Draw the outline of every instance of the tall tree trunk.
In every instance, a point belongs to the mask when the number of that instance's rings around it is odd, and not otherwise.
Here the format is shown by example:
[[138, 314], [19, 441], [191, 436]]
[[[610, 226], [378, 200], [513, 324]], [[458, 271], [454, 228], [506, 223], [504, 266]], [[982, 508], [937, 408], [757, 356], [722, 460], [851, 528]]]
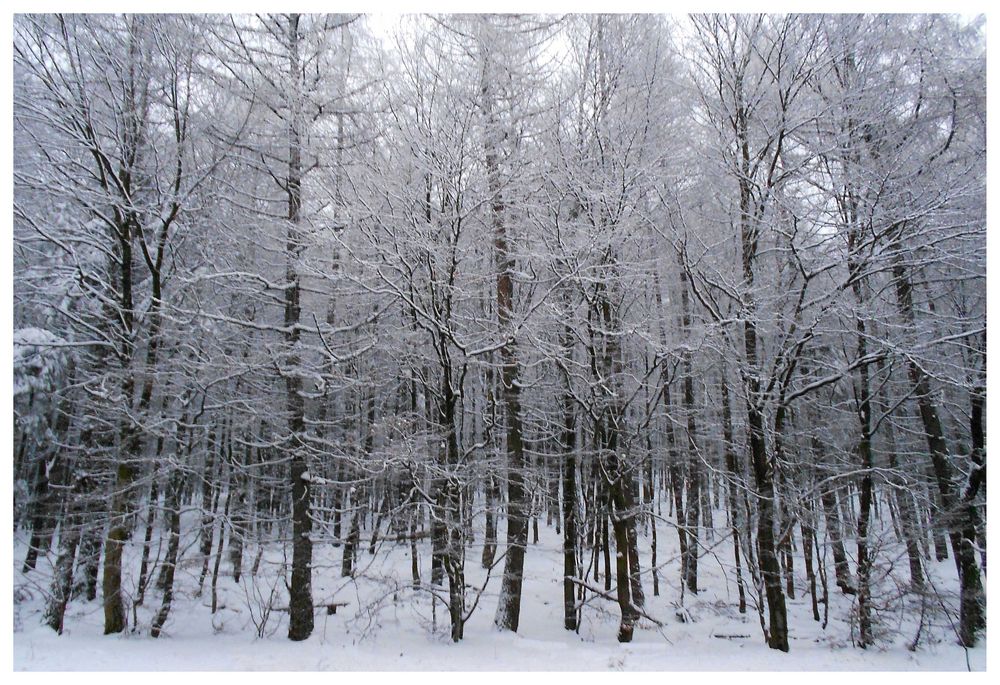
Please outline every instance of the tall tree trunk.
[[522, 436], [519, 373], [513, 317], [513, 279], [514, 259], [510, 252], [504, 215], [505, 209], [499, 169], [498, 126], [493, 114], [493, 95], [491, 91], [492, 59], [488, 49], [484, 47], [482, 84], [481, 88], [487, 129], [484, 144], [496, 262], [496, 300], [499, 331], [506, 341], [500, 349], [502, 393], [505, 411], [508, 494], [507, 501], [507, 547], [500, 595], [494, 623], [502, 630], [517, 631], [519, 623], [525, 553], [528, 528], [528, 501], [524, 483], [525, 461]]
[[[937, 408], [933, 398], [929, 379], [926, 373], [913, 357], [909, 356], [907, 360], [908, 375], [913, 388], [930, 454], [933, 470], [958, 571], [961, 589], [959, 638], [966, 647], [976, 646], [979, 631], [985, 627], [985, 604], [979, 568], [975, 553], [975, 542], [978, 522], [976, 510], [970, 503], [960, 501], [956, 494], [949, 454]], [[911, 282], [901, 253], [898, 248], [893, 255], [893, 274], [897, 303], [902, 318], [910, 328], [916, 327]]]
[[683, 372], [683, 401], [686, 419], [686, 447], [688, 455], [686, 481], [686, 515], [683, 520], [686, 538], [682, 554], [682, 576], [689, 592], [696, 595], [698, 591], [699, 516], [702, 510], [702, 472], [698, 447], [691, 346], [691, 310], [688, 287], [688, 275], [682, 256], [679, 252], [677, 254], [681, 308], [681, 327], [686, 343], [681, 360]]
[[226, 524], [228, 520], [230, 506], [232, 487], [232, 471], [227, 479], [226, 492], [223, 508], [222, 521], [221, 521], [217, 548], [213, 564], [211, 583], [211, 613], [216, 613], [218, 603], [217, 586], [220, 566], [224, 548]]
[[[138, 455], [140, 443], [139, 427], [133, 424], [134, 419], [127, 416], [123, 421], [121, 432], [122, 450], [115, 471], [114, 487], [109, 510], [110, 522], [105, 543], [105, 557], [103, 578], [104, 622], [104, 634], [123, 632], [126, 624], [126, 614], [121, 590], [123, 548], [131, 532], [129, 522], [131, 510], [132, 488], [136, 473], [135, 459]], [[134, 395], [134, 375], [131, 367], [134, 344], [132, 290], [132, 226], [130, 221], [120, 228], [119, 249], [121, 291], [121, 310], [124, 329], [122, 333], [122, 349], [119, 356], [123, 373], [122, 388], [122, 398], [131, 406]]]
[[[577, 486], [577, 461], [576, 457], [577, 437], [576, 414], [571, 389], [571, 379], [566, 371], [564, 375], [565, 391], [563, 399], [563, 423], [560, 443], [563, 450], [562, 489], [563, 543], [563, 585], [564, 629], [576, 631], [579, 626], [579, 618], [575, 598], [575, 584], [572, 579], [581, 577], [579, 545]], [[564, 330], [562, 342], [566, 358], [571, 360], [573, 352], [573, 342], [572, 331], [567, 325]]]
[[676, 446], [671, 405], [671, 388], [668, 383], [663, 390], [663, 399], [666, 416], [666, 429], [669, 483], [669, 488], [673, 506], [678, 537], [681, 562], [681, 583], [686, 584], [687, 577], [686, 568], [686, 561], [689, 555], [688, 548], [689, 544], [683, 496], [683, 478], [681, 462]]
[[574, 595], [575, 591], [575, 584], [572, 579], [580, 576], [577, 527], [576, 468], [575, 442], [576, 432], [572, 414], [566, 416], [567, 422], [564, 429], [564, 446], [566, 450], [564, 457], [562, 480], [563, 496], [562, 504], [563, 510], [563, 569], [564, 629], [576, 631], [578, 627], [578, 614]]
[[735, 567], [739, 601], [739, 613], [746, 614], [746, 593], [742, 570], [740, 550], [741, 544], [741, 508], [737, 490], [744, 483], [743, 470], [739, 465], [733, 439], [732, 418], [730, 394], [725, 365], [723, 365], [720, 378], [722, 409], [723, 446], [726, 466], [729, 478], [727, 490], [731, 530], [733, 542]]
[[813, 507], [807, 502], [799, 522], [802, 536], [802, 544], [805, 568], [810, 594], [812, 613], [815, 621], [820, 621], [815, 570], [813, 560], [813, 550], [816, 543], [815, 539], [816, 535], [813, 523]]
[[[784, 594], [781, 585], [781, 575], [774, 540], [775, 507], [774, 468], [766, 449], [764, 418], [758, 366], [756, 315], [756, 307], [748, 293], [743, 327], [744, 348], [748, 370], [745, 381], [747, 393], [747, 426], [751, 460], [758, 500], [758, 519], [757, 536], [760, 564], [769, 612], [768, 643], [771, 648], [788, 652], [787, 615]], [[750, 228], [744, 224], [744, 278], [751, 287], [753, 282], [752, 249], [749, 244], [756, 239], [751, 236]]]
[[233, 474], [231, 486], [235, 491], [236, 500], [233, 507], [232, 531], [230, 535], [229, 555], [234, 583], [238, 584], [242, 575], [244, 550], [249, 533], [249, 526], [247, 506], [247, 476], [244, 469], [250, 462], [250, 452], [251, 448], [247, 445], [243, 465], [232, 460]]
[[200, 598], [208, 571], [214, 537], [216, 504], [218, 500], [218, 481], [216, 475], [222, 473], [221, 464], [217, 469], [216, 452], [221, 456], [223, 450], [221, 446], [225, 439], [225, 425], [223, 424], [221, 435], [210, 433], [206, 451], [203, 475], [201, 480], [202, 486], [201, 522], [199, 532], [199, 558], [201, 562], [201, 568], [196, 595]]
[[301, 81], [299, 15], [292, 14], [287, 17], [290, 96], [290, 109], [287, 180], [285, 185], [288, 197], [288, 230], [286, 250], [286, 286], [284, 294], [284, 324], [286, 329], [285, 340], [289, 353], [285, 375], [286, 399], [290, 437], [290, 482], [292, 501], [292, 569], [289, 591], [289, 639], [295, 641], [304, 640], [312, 634], [314, 619], [311, 582], [312, 552], [311, 486], [305, 451], [308, 447], [304, 442], [304, 404], [298, 347], [300, 332], [298, 327], [301, 309], [298, 263], [303, 247], [300, 231], [302, 196], [302, 139], [304, 124], [302, 109], [303, 90]]

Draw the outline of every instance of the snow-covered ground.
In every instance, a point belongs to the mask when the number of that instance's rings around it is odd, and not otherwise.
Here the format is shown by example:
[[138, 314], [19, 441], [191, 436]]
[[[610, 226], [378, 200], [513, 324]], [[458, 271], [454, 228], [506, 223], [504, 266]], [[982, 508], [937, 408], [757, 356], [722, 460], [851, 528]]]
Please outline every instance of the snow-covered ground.
[[[723, 583], [724, 574], [732, 578], [732, 551], [727, 541], [717, 544], [700, 562], [701, 593], [684, 597], [682, 609], [674, 531], [660, 527], [659, 544], [661, 575], [659, 596], [653, 596], [651, 577], [645, 575], [646, 611], [664, 624], [661, 628], [643, 619], [630, 645], [616, 642], [617, 605], [596, 597], [587, 604], [578, 636], [562, 629], [561, 536], [542, 525], [540, 543], [529, 545], [519, 634], [499, 634], [492, 624], [502, 563], [498, 566], [466, 628], [464, 641], [455, 645], [447, 638], [447, 612], [439, 602], [435, 611], [430, 594], [410, 589], [409, 544], [385, 543], [374, 557], [367, 554], [367, 534], [360, 557], [361, 570], [356, 580], [340, 578], [340, 548], [317, 544], [314, 568], [314, 600], [347, 602], [334, 616], [318, 610], [313, 637], [297, 644], [286, 639], [287, 613], [273, 612], [258, 638], [261, 600], [246, 578], [237, 586], [225, 560], [219, 577], [219, 611], [211, 615], [209, 580], [201, 597], [196, 596], [200, 562], [182, 562], [177, 595], [163, 637], [150, 639], [148, 627], [161, 597], [153, 590], [137, 613], [139, 631], [114, 636], [102, 636], [103, 612], [99, 601], [74, 600], [68, 607], [65, 633], [60, 637], [41, 623], [50, 562], [42, 559], [38, 571], [22, 576], [23, 536], [18, 535], [14, 547], [14, 670], [639, 670], [985, 670], [986, 646], [967, 651], [957, 645], [944, 615], [930, 606], [917, 650], [908, 651], [918, 626], [888, 610], [879, 614], [880, 645], [864, 651], [851, 645], [851, 599], [840, 594], [832, 584], [829, 620], [825, 630], [813, 619], [802, 559], [797, 558], [797, 598], [789, 601], [790, 653], [771, 651], [763, 642], [759, 619], [751, 601], [746, 616], [737, 612], [734, 582]], [[275, 606], [288, 606], [277, 572], [283, 559], [277, 547], [266, 554], [255, 586], [264, 599], [277, 584]], [[930, 568], [943, 602], [954, 601], [954, 562], [945, 561]], [[481, 536], [470, 547], [467, 570], [469, 584], [481, 588], [487, 574], [479, 565]], [[193, 524], [181, 542], [188, 560], [197, 554]], [[421, 572], [429, 578], [429, 543], [420, 545]], [[126, 587], [134, 588], [137, 563], [130, 563]], [[649, 539], [643, 538], [643, 567], [649, 569]], [[243, 568], [249, 572], [254, 550], [250, 546]], [[138, 544], [128, 550], [135, 560]]]

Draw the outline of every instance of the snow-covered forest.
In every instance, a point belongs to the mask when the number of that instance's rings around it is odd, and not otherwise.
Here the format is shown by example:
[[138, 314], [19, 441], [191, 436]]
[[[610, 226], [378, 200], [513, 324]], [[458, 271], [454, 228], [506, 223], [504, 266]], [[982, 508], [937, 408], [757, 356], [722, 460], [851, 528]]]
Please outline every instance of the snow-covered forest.
[[13, 20], [13, 599], [15, 668], [595, 669], [986, 668], [986, 105], [985, 20], [943, 15], [452, 15], [367, 18], [359, 15], [74, 15], [16, 15]]

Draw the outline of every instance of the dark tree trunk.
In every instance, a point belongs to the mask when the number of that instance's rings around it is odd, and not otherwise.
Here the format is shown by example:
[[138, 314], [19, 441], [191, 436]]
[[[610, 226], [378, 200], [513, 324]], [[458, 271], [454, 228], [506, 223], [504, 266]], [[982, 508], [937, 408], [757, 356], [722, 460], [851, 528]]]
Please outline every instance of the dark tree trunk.
[[499, 490], [496, 477], [493, 473], [489, 473], [486, 478], [485, 496], [486, 502], [484, 545], [482, 555], [482, 568], [491, 568], [494, 562], [497, 545], [496, 511], [499, 498]]
[[758, 505], [758, 545], [761, 571], [765, 588], [769, 613], [769, 628], [768, 643], [770, 647], [783, 651], [788, 651], [787, 619], [784, 594], [782, 590], [780, 568], [775, 550], [774, 531], [774, 501], [775, 497], [772, 466], [766, 452], [763, 421], [760, 409], [750, 401], [748, 408], [748, 422], [750, 434], [750, 448], [756, 487], [759, 500]]
[[577, 520], [575, 434], [575, 426], [571, 432], [568, 428], [564, 433], [566, 452], [564, 457], [562, 487], [563, 491], [563, 569], [564, 629], [576, 631], [578, 627], [578, 614], [574, 597], [575, 585], [572, 579], [580, 576], [579, 562]]
[[221, 454], [222, 450], [221, 445], [225, 438], [224, 434], [216, 439], [214, 431], [209, 438], [206, 453], [202, 481], [202, 515], [199, 533], [199, 558], [201, 562], [201, 568], [196, 596], [200, 597], [208, 571], [214, 537], [215, 515], [218, 494], [216, 473], [221, 473], [221, 468], [216, 471], [215, 462], [216, 449]]
[[667, 415], [666, 432], [669, 464], [668, 469], [673, 506], [679, 542], [679, 549], [682, 562], [681, 577], [682, 584], [686, 579], [684, 562], [688, 557], [688, 539], [682, 489], [683, 479], [680, 458], [677, 452], [671, 414], [671, 389], [668, 384], [664, 389], [663, 398], [665, 411]]
[[[243, 470], [244, 464], [238, 464], [234, 461], [232, 482], [231, 486], [235, 491], [236, 500], [233, 507], [233, 521], [228, 554], [232, 569], [233, 581], [238, 584], [242, 575], [244, 550], [249, 531], [249, 524], [247, 514], [247, 478]], [[249, 463], [250, 447], [246, 447], [246, 463]]]
[[[614, 533], [616, 549], [616, 585], [618, 602], [621, 613], [621, 620], [617, 638], [619, 642], [629, 642], [633, 639], [634, 627], [639, 617], [636, 599], [632, 593], [633, 568], [630, 561], [635, 558], [633, 548], [636, 535], [634, 514], [629, 513], [632, 508], [626, 488], [619, 478], [609, 484], [610, 500], [613, 507], [612, 526]], [[621, 467], [616, 458], [609, 457], [609, 473], [617, 473]], [[638, 569], [634, 569], [637, 575]]]
[[169, 484], [164, 507], [167, 517], [169, 536], [167, 552], [162, 566], [163, 578], [163, 592], [161, 606], [152, 624], [151, 631], [151, 637], [155, 638], [159, 636], [171, 609], [176, 568], [178, 561], [180, 537], [180, 509], [184, 475], [178, 468], [172, 476]]
[[[78, 552], [77, 571], [83, 576], [79, 579], [73, 595], [83, 594], [88, 602], [97, 598], [97, 584], [100, 568], [100, 560], [102, 544], [102, 530], [94, 519], [93, 511], [88, 514], [89, 522], [85, 524]], [[92, 504], [87, 507], [92, 509]]]
[[216, 613], [218, 603], [217, 586], [219, 571], [224, 549], [226, 524], [228, 523], [232, 488], [232, 471], [230, 470], [225, 489], [226, 493], [223, 508], [222, 521], [220, 525], [218, 543], [213, 565], [211, 583], [211, 613]]
[[904, 470], [900, 468], [896, 444], [894, 427], [891, 418], [888, 405], [882, 392], [874, 395], [877, 411], [886, 417], [883, 423], [883, 429], [889, 466], [891, 473], [889, 484], [892, 488], [889, 494], [890, 500], [896, 504], [899, 514], [901, 534], [906, 546], [909, 565], [911, 588], [918, 593], [924, 589], [923, 567], [920, 544], [920, 525], [911, 492], [912, 480], [906, 476]]
[[[122, 559], [124, 547], [131, 533], [130, 520], [133, 482], [136, 474], [135, 458], [138, 454], [140, 437], [138, 426], [131, 425], [131, 419], [125, 418], [126, 424], [122, 430], [122, 452], [115, 470], [114, 489], [110, 505], [110, 522], [105, 544], [105, 556], [102, 588], [104, 604], [104, 634], [124, 632], [126, 625], [126, 613], [121, 589], [122, 579]], [[129, 361], [123, 361], [125, 377], [122, 394], [130, 404], [134, 386], [131, 369], [127, 368]], [[123, 288], [131, 302], [131, 274], [129, 274], [127, 290]], [[131, 246], [122, 252], [127, 254], [131, 262]], [[131, 325], [125, 336], [131, 336]], [[131, 271], [131, 263], [124, 271]], [[130, 358], [123, 354], [125, 360]]]
[[342, 564], [341, 573], [342, 577], [349, 577], [353, 576], [355, 569], [357, 550], [360, 540], [360, 504], [352, 499], [351, 504], [354, 510], [351, 516], [351, 522], [348, 536], [345, 542], [342, 559]]
[[723, 366], [720, 383], [722, 406], [722, 421], [725, 461], [726, 467], [729, 477], [729, 483], [727, 488], [729, 513], [734, 552], [734, 558], [739, 600], [739, 613], [746, 614], [746, 593], [742, 570], [740, 550], [741, 544], [741, 509], [738, 494], [738, 488], [744, 483], [743, 470], [739, 463], [733, 439], [731, 404], [729, 388], [725, 367]]
[[[149, 497], [147, 504], [146, 522], [137, 588], [137, 598], [134, 606], [141, 606], [144, 602], [148, 581], [152, 571], [149, 567], [149, 560], [151, 548], [151, 541], [156, 518], [156, 513], [159, 503], [159, 486], [157, 470], [155, 466], [151, 478]], [[164, 439], [162, 435], [157, 438], [157, 460], [162, 453]]]
[[[856, 594], [856, 590], [848, 563], [842, 537], [842, 526], [840, 518], [836, 492], [831, 483], [824, 479], [818, 486], [825, 519], [827, 536], [829, 540], [834, 560], [836, 583], [844, 594], [852, 595]], [[822, 446], [818, 438], [815, 434], [810, 437], [814, 457], [818, 460], [822, 460]]]
[[491, 214], [497, 270], [496, 275], [496, 302], [500, 336], [506, 337], [506, 343], [500, 348], [502, 393], [505, 411], [508, 494], [507, 501], [507, 548], [495, 624], [502, 630], [517, 631], [519, 623], [525, 551], [527, 542], [528, 499], [524, 484], [525, 462], [521, 421], [519, 371], [513, 325], [513, 279], [514, 259], [510, 252], [504, 216], [505, 208], [501, 185], [497, 143], [498, 125], [493, 116], [493, 96], [491, 92], [491, 55], [484, 51], [483, 79], [481, 87], [487, 127], [485, 143], [485, 157], [491, 203]]
[[[948, 451], [936, 404], [933, 399], [929, 379], [926, 373], [913, 357], [908, 357], [907, 369], [917, 403], [930, 454], [934, 474], [957, 567], [961, 587], [959, 636], [962, 644], [969, 648], [976, 645], [979, 633], [985, 626], [985, 604], [979, 568], [975, 553], [975, 542], [978, 522], [976, 509], [968, 502], [960, 501], [956, 494]], [[893, 254], [893, 274], [898, 306], [903, 319], [911, 328], [915, 326], [912, 286], [899, 250]]]
[[[689, 342], [682, 354], [683, 384], [683, 401], [686, 420], [686, 441], [687, 459], [685, 515], [683, 521], [686, 540], [682, 547], [682, 576], [689, 592], [696, 595], [698, 591], [699, 520], [702, 509], [702, 472], [697, 441], [697, 431], [693, 372]], [[687, 338], [690, 338], [691, 316], [688, 287], [688, 276], [682, 256], [679, 252], [677, 258], [679, 266], [679, 284], [681, 307], [681, 328]], [[682, 519], [678, 515], [678, 523]]]
[[412, 588], [419, 588], [421, 585], [421, 579], [419, 567], [419, 560], [417, 544], [417, 537], [418, 533], [417, 528], [419, 516], [419, 505], [414, 505], [410, 514], [409, 532], [410, 542], [411, 572]]
[[[577, 496], [576, 421], [573, 400], [569, 390], [570, 379], [566, 376], [567, 389], [563, 402], [563, 423], [561, 444], [564, 451], [562, 474], [563, 555], [563, 583], [564, 629], [574, 631], [578, 629], [579, 621], [575, 598], [575, 585], [572, 579], [580, 577], [577, 522], [578, 508]], [[572, 355], [572, 339], [568, 330], [563, 341], [567, 355]]]
[[51, 540], [53, 532], [54, 519], [51, 515], [51, 498], [49, 485], [48, 464], [45, 455], [46, 449], [36, 457], [36, 471], [33, 481], [31, 528], [32, 532], [29, 540], [28, 549], [22, 568], [22, 573], [27, 573], [35, 568], [39, 552], [43, 547], [48, 547], [47, 541]]
[[809, 588], [814, 621], [820, 621], [820, 616], [818, 608], [818, 601], [816, 579], [813, 561], [813, 550], [815, 543], [815, 529], [811, 523], [813, 516], [811, 507], [806, 505], [807, 509], [800, 521], [800, 526], [802, 537], [802, 545], [807, 581]]
[[303, 439], [304, 431], [304, 400], [301, 394], [302, 381], [298, 367], [300, 360], [298, 352], [300, 309], [300, 284], [297, 264], [303, 248], [300, 232], [302, 193], [302, 139], [304, 124], [301, 101], [304, 96], [301, 80], [299, 14], [288, 15], [288, 39], [289, 78], [293, 88], [290, 98], [291, 112], [289, 124], [288, 165], [286, 185], [288, 200], [288, 232], [286, 250], [286, 286], [284, 296], [284, 323], [287, 330], [286, 342], [289, 353], [286, 376], [286, 399], [290, 435], [290, 480], [292, 503], [292, 570], [289, 588], [289, 639], [295, 641], [304, 640], [312, 634], [314, 619], [311, 582], [312, 552], [311, 486]]
[[645, 607], [645, 596], [641, 581], [641, 570], [638, 549], [637, 514], [638, 488], [630, 470], [623, 475], [625, 482], [623, 486], [626, 495], [627, 515], [624, 522], [626, 530], [630, 588], [633, 606], [640, 608]]
[[601, 550], [603, 554], [604, 570], [604, 589], [610, 592], [612, 575], [611, 570], [611, 558], [609, 524], [609, 520], [607, 505], [607, 494], [602, 494], [602, 508], [600, 511], [601, 533]]

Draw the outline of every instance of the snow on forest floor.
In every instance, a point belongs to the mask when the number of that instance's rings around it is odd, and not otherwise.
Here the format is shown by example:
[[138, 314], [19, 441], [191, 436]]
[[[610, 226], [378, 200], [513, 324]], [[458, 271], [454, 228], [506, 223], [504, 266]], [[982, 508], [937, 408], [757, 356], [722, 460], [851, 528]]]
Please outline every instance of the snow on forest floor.
[[[831, 581], [831, 605], [826, 629], [813, 620], [801, 555], [796, 560], [796, 599], [789, 601], [790, 653], [769, 650], [763, 640], [758, 616], [751, 600], [746, 615], [738, 614], [730, 542], [720, 541], [699, 562], [701, 592], [685, 596], [681, 607], [676, 534], [660, 525], [658, 558], [662, 565], [659, 596], [653, 596], [651, 577], [645, 573], [646, 612], [663, 623], [662, 629], [644, 618], [629, 645], [616, 642], [617, 605], [596, 597], [586, 604], [579, 635], [562, 629], [562, 536], [541, 524], [539, 543], [528, 545], [519, 634], [500, 633], [492, 626], [503, 563], [498, 564], [459, 645], [447, 637], [447, 611], [438, 601], [435, 613], [429, 593], [411, 590], [409, 544], [384, 543], [374, 557], [367, 554], [367, 534], [364, 538], [356, 580], [340, 578], [341, 548], [316, 544], [313, 592], [315, 603], [346, 602], [333, 616], [319, 609], [312, 638], [296, 644], [287, 640], [287, 613], [272, 612], [259, 638], [260, 610], [275, 587], [275, 606], [287, 606], [287, 596], [277, 573], [284, 561], [277, 545], [266, 554], [254, 585], [246, 575], [237, 586], [224, 560], [218, 581], [219, 611], [211, 615], [210, 570], [203, 595], [196, 597], [199, 571], [195, 526], [186, 526], [174, 604], [162, 637], [150, 639], [148, 628], [161, 599], [152, 589], [137, 613], [139, 631], [113, 636], [102, 636], [103, 614], [100, 601], [73, 600], [68, 607], [64, 635], [58, 636], [41, 622], [52, 560], [40, 560], [38, 570], [26, 576], [19, 573], [25, 550], [23, 535], [17, 535], [14, 547], [14, 670], [455, 670], [459, 671], [554, 670], [743, 670], [986, 670], [986, 645], [967, 652], [958, 646], [943, 612], [929, 610], [916, 652], [906, 649], [916, 633], [919, 607], [879, 614], [880, 644], [866, 651], [851, 646], [851, 598], [840, 595]], [[930, 565], [942, 601], [954, 603], [954, 565], [950, 560]], [[482, 534], [469, 546], [466, 582], [481, 588], [487, 573], [480, 565]], [[133, 543], [124, 586], [135, 591], [139, 545]], [[419, 546], [422, 577], [429, 579], [429, 542]], [[650, 569], [649, 537], [641, 537], [643, 569]], [[255, 550], [249, 547], [243, 565], [249, 571]]]

